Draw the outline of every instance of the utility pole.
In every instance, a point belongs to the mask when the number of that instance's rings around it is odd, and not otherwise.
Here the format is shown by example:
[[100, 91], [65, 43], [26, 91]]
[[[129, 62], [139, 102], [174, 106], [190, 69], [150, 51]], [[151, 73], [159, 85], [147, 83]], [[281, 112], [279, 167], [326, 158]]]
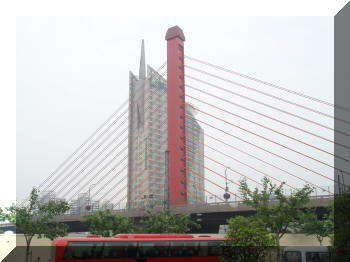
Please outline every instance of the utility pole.
[[338, 195], [341, 195], [341, 189], [340, 180], [340, 176], [338, 173], [337, 177], [338, 177], [337, 181], [338, 179], [337, 183], [338, 181]]
[[342, 187], [342, 192], [345, 192], [346, 190], [345, 182], [344, 179], [344, 175], [342, 170], [340, 170], [342, 181], [343, 186]]

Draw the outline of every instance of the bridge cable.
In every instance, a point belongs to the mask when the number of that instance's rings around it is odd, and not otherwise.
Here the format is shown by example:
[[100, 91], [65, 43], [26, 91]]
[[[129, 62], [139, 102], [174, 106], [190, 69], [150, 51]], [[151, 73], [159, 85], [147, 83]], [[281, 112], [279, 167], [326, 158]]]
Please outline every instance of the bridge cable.
[[[146, 159], [142, 159], [144, 160], [139, 163], [137, 163], [135, 167], [134, 166], [132, 170], [131, 171], [132, 174], [135, 170], [136, 169], [146, 161]], [[119, 194], [115, 194], [112, 198], [110, 198], [108, 202], [112, 202], [113, 199], [114, 201], [114, 198]], [[155, 151], [158, 150], [162, 145], [162, 143], [160, 143], [160, 144], [156, 150], [153, 150], [153, 152], [157, 152]], [[145, 177], [141, 183], [139, 184], [143, 184], [147, 178], [148, 178], [150, 177]], [[134, 192], [134, 190], [137, 185], [134, 185], [133, 189], [130, 191]], [[139, 155], [138, 153], [138, 156], [142, 155], [145, 151], [145, 149], [142, 153], [141, 151]], [[145, 170], [143, 170], [141, 174], [138, 176], [142, 176]], [[113, 188], [117, 185], [113, 185], [112, 188]], [[102, 198], [100, 198], [99, 200], [100, 202]], [[165, 141], [167, 140], [163, 141], [163, 142], [167, 142]], [[163, 122], [162, 127], [164, 124]], [[152, 152], [151, 150], [150, 153]]]
[[[159, 125], [158, 129], [159, 129], [164, 126], [164, 125], [167, 121], [167, 118], [165, 118]], [[153, 112], [149, 114], [149, 118], [152, 114], [153, 113], [158, 111], [158, 109], [162, 106], [161, 104], [154, 110], [153, 111]], [[157, 150], [159, 150], [161, 146], [165, 145], [164, 144], [167, 140], [166, 138], [164, 142], [163, 140], [163, 143], [159, 143]], [[145, 177], [141, 183], [139, 184], [143, 184], [147, 178], [148, 178], [150, 177]], [[131, 190], [133, 193], [135, 189], [135, 184], [134, 186]], [[158, 135], [158, 140], [161, 136], [162, 135]], [[141, 174], [141, 175], [143, 174], [145, 170], [143, 170]], [[141, 162], [143, 163], [145, 160], [145, 159]], [[129, 202], [131, 202], [135, 201], [133, 200], [131, 201]]]
[[[158, 112], [158, 109], [162, 106], [161, 104], [159, 105], [154, 109], [152, 111], [149, 115], [148, 117], [150, 117], [154, 112]], [[164, 124], [167, 122], [167, 118], [165, 118], [159, 125], [158, 129], [164, 126]], [[141, 162], [143, 163], [138, 163], [131, 171], [131, 175], [135, 169], [139, 167], [139, 165], [144, 163], [146, 159], [145, 159]], [[165, 141], [167, 140], [163, 141], [163, 143], [159, 143], [159, 146], [158, 146], [157, 150], [162, 146], [164, 142], [167, 142]], [[144, 153], [146, 149], [144, 151], [143, 149], [143, 153], [142, 151], [138, 156]], [[150, 106], [144, 111], [146, 112], [151, 105], [150, 103]], [[158, 140], [161, 136], [162, 135], [158, 135]], [[145, 170], [143, 170], [141, 174], [141, 175], [143, 174]], [[130, 191], [134, 191], [135, 188], [134, 188]], [[148, 178], [146, 176], [144, 180]], [[144, 182], [140, 183], [143, 184], [143, 183]]]
[[[127, 146], [126, 146], [121, 150], [105, 165], [94, 175], [97, 175], [99, 174], [104, 170], [116, 159], [123, 153], [127, 150]], [[72, 193], [72, 190], [76, 188], [86, 177], [87, 176], [84, 176], [70, 188], [68, 190], [64, 196], [64, 198], [67, 194]], [[96, 164], [93, 168], [89, 170], [87, 174], [91, 174], [97, 166], [98, 168], [102, 162], [106, 160], [106, 158], [110, 155], [106, 155], [108, 156], [106, 157]], [[69, 201], [81, 191], [76, 191], [72, 196], [68, 198], [68, 202]], [[115, 151], [118, 147], [119, 149], [120, 144], [113, 148], [111, 152]], [[126, 156], [117, 164], [121, 164], [123, 161], [127, 159], [127, 156]], [[92, 178], [94, 179], [95, 177], [93, 176]], [[122, 141], [124, 142], [126, 139]]]
[[[302, 178], [299, 177], [294, 174], [293, 174], [288, 171], [281, 168], [266, 161], [249, 153], [238, 148], [233, 146], [232, 145], [225, 142], [205, 133], [205, 137], [206, 136], [229, 147], [238, 151], [251, 157], [260, 161], [265, 164], [275, 168], [289, 175], [297, 178], [304, 181], [305, 182], [310, 183], [312, 182], [307, 181]], [[321, 188], [322, 190], [330, 192], [327, 190], [325, 190]]]
[[[50, 176], [43, 181], [41, 185], [39, 185], [38, 189], [40, 189], [54, 174], [55, 173], [68, 162], [70, 158], [71, 158], [83, 147], [87, 144], [87, 142], [91, 140], [91, 138], [97, 134], [116, 114], [128, 103], [129, 99], [127, 99], [123, 104], [108, 117], [108, 119], [103, 122], [98, 129], [97, 129], [80, 145], [78, 149], [65, 160]], [[100, 137], [106, 132], [107, 132], [112, 125], [111, 125], [101, 134], [98, 136]], [[166, 64], [166, 62], [159, 67], [158, 71], [162, 69]], [[122, 115], [124, 115], [128, 110], [127, 108]], [[95, 138], [95, 141], [91, 143], [93, 144], [96, 140]], [[115, 124], [115, 122], [112, 123]], [[144, 82], [144, 84], [143, 87], [145, 84]]]
[[[230, 125], [240, 129], [246, 132], [254, 135], [260, 138], [282, 147], [298, 154], [313, 160], [331, 168], [337, 170], [341, 170], [341, 169], [338, 168], [325, 162], [324, 162], [313, 157], [305, 154], [301, 152], [286, 146], [280, 143], [274, 141], [249, 130], [231, 123], [225, 120], [213, 115], [198, 109], [196, 110], [204, 114], [212, 117], [216, 119], [226, 123]], [[342, 173], [343, 172], [347, 174], [350, 174], [350, 172], [342, 170]]]
[[[282, 181], [271, 176], [257, 169], [234, 158], [233, 158], [226, 154], [203, 143], [196, 139], [191, 139], [191, 140], [201, 144], [211, 149], [236, 161], [258, 172], [279, 182], [280, 183], [282, 183]], [[196, 153], [224, 167], [228, 167], [228, 166], [206, 155], [202, 154], [197, 150], [192, 150], [187, 147], [187, 149], [194, 153]], [[230, 167], [229, 168], [230, 170], [252, 181], [257, 184], [262, 185], [261, 183], [249, 177]], [[295, 189], [297, 189], [291, 186], [286, 183], [287, 186], [291, 188]]]
[[[193, 174], [207, 181], [224, 190], [225, 191], [226, 191], [224, 187], [221, 186], [207, 178], [201, 175], [193, 170], [189, 168], [187, 169]], [[228, 192], [242, 200], [244, 200], [241, 197], [234, 193], [228, 190], [227, 192]]]
[[[119, 125], [109, 134], [88, 154], [71, 170], [63, 177], [63, 172], [61, 177], [59, 177], [48, 185], [47, 186], [45, 190], [54, 184], [53, 182], [55, 182], [58, 184], [53, 188], [55, 189], [56, 193], [59, 188], [65, 188], [72, 182], [71, 180], [67, 180], [67, 178], [71, 177], [76, 170], [88, 159], [109, 139], [114, 135], [116, 131], [117, 131], [125, 124], [128, 119], [129, 118], [125, 118], [120, 125]], [[84, 166], [84, 168], [77, 174], [80, 174], [95, 160], [110, 146], [117, 140], [127, 131], [127, 127], [126, 127], [106, 146], [105, 146], [99, 154], [93, 158], [93, 160], [89, 162], [89, 164]], [[78, 177], [74, 175], [73, 180], [77, 178]], [[75, 161], [71, 163], [73, 164], [77, 161]], [[75, 159], [78, 160], [79, 158]]]
[[207, 85], [210, 86], [214, 87], [221, 90], [235, 95], [250, 101], [257, 103], [286, 114], [308, 122], [313, 124], [330, 130], [346, 136], [350, 136], [350, 134], [327, 126], [312, 120], [303, 117], [276, 107], [270, 105], [254, 99], [248, 97], [232, 91], [221, 87], [217, 85], [208, 82], [192, 76], [187, 74], [186, 77], [190, 79], [192, 79]]
[[[197, 119], [196, 119], [197, 121], [202, 123], [225, 134], [237, 139], [243, 142], [253, 146], [271, 154], [286, 161], [294, 164], [307, 170], [325, 178], [333, 182], [335, 182], [334, 180], [314, 170], [302, 165], [295, 162], [278, 154], [272, 152], [255, 144], [243, 139], [229, 133], [221, 129], [207, 123], [201, 120]], [[189, 116], [188, 114], [187, 116], [191, 118], [190, 114]]]
[[[129, 119], [127, 118], [117, 127], [97, 146], [92, 150], [88, 156], [84, 158], [84, 160], [79, 163], [70, 173], [70, 175], [64, 177], [63, 180], [61, 180], [60, 184], [65, 180], [85, 161], [93, 154], [94, 154], [96, 150], [110, 138], [121, 126], [123, 124]], [[128, 112], [128, 109], [126, 109], [123, 113], [123, 114], [118, 117], [118, 119], [113, 122], [101, 135], [105, 134], [110, 128], [111, 127], [119, 120], [121, 116]], [[87, 151], [85, 150], [82, 154], [78, 156], [72, 164], [73, 164]], [[137, 100], [137, 101], [142, 98], [141, 95], [140, 95]], [[93, 143], [97, 141], [96, 139], [90, 146], [88, 149], [93, 145]], [[138, 94], [142, 93], [139, 90], [141, 89], [138, 90]], [[142, 85], [145, 86], [145, 83]], [[127, 130], [126, 128], [125, 132]], [[100, 138], [99, 136], [98, 140]], [[116, 139], [112, 140], [115, 141], [115, 140]], [[111, 144], [110, 142], [109, 146]], [[64, 171], [66, 171], [65, 169]], [[62, 173], [61, 174], [62, 176]], [[67, 183], [66, 184], [67, 186]], [[50, 185], [51, 187], [51, 184]]]
[[[189, 95], [185, 95], [188, 97], [195, 100], [207, 105], [224, 112], [251, 123], [264, 128], [270, 131], [298, 142], [313, 148], [317, 150], [337, 158], [350, 163], [350, 160], [347, 159], [341, 156], [329, 152], [311, 144], [307, 143], [303, 141], [288, 135], [266, 126], [258, 123], [257, 122], [244, 117], [229, 111], [221, 108], [210, 103], [206, 102], [202, 100]], [[199, 110], [200, 112], [205, 113], [203, 112]]]
[[[121, 106], [117, 107], [119, 108], [113, 112], [99, 127], [71, 154], [64, 162], [62, 162], [46, 179], [36, 188], [39, 189], [45, 185], [64, 165], [74, 156], [78, 153], [80, 149], [84, 147], [92, 138], [93, 137], [117, 114], [128, 102], [128, 98], [127, 100], [123, 102]], [[158, 70], [158, 71], [162, 69], [166, 64], [166, 62], [162, 64]], [[21, 205], [25, 203], [28, 200], [25, 200]]]
[[[115, 138], [102, 150], [103, 151], [99, 153], [98, 156], [96, 156], [93, 161], [89, 161], [91, 162], [87, 165], [85, 167], [79, 174], [81, 174], [81, 172], [85, 170], [87, 166], [91, 164], [94, 160], [96, 160], [99, 155], [102, 153], [117, 139], [126, 131], [127, 131], [127, 128], [123, 130], [123, 132], [118, 135], [119, 136]], [[104, 143], [110, 136], [111, 135], [117, 130], [118, 130], [120, 126], [118, 126], [99, 146], [94, 149], [95, 150], [100, 147], [100, 145]], [[87, 157], [81, 162], [79, 164], [73, 171], [82, 163], [89, 157], [91, 156], [91, 154]], [[70, 183], [73, 181], [68, 181], [66, 184], [66, 186]], [[124, 123], [127, 119], [126, 119], [122, 122]], [[77, 177], [75, 175], [75, 177], [73, 179]], [[67, 177], [66, 175], [65, 180]], [[92, 153], [94, 153], [93, 151]], [[70, 174], [72, 174], [71, 172]]]
[[275, 121], [282, 124], [296, 129], [300, 131], [316, 137], [325, 141], [327, 141], [333, 144], [343, 147], [350, 150], [350, 146], [347, 146], [336, 142], [332, 140], [316, 134], [314, 133], [298, 127], [270, 116], [257, 111], [244, 106], [231, 101], [220, 97], [197, 88], [187, 84], [185, 86], [189, 88], [197, 91], [207, 95], [211, 96], [220, 100], [242, 108], [246, 110], [265, 117]]
[[[107, 156], [109, 156], [110, 153], [114, 151], [115, 150], [113, 150], [109, 152]], [[148, 106], [145, 111], [145, 113], [146, 113], [148, 109], [150, 106]], [[102, 162], [100, 161], [95, 167], [100, 166], [98, 165]], [[125, 150], [129, 147], [127, 146], [123, 149]], [[94, 178], [93, 179], [97, 178], [96, 177], [96, 175], [92, 177]], [[116, 149], [120, 144], [115, 147]], [[105, 148], [105, 149], [109, 147], [109, 145]], [[105, 158], [102, 160], [103, 161], [107, 158]], [[81, 182], [80, 180], [77, 184]], [[93, 170], [94, 168], [93, 169], [89, 171], [89, 172]], [[127, 138], [126, 136], [125, 140]], [[112, 161], [108, 162], [111, 163], [111, 162]], [[107, 166], [106, 164], [105, 168]], [[91, 178], [90, 181], [91, 183]], [[160, 107], [159, 105], [158, 107]], [[70, 189], [69, 191], [71, 191]]]
[[[212, 193], [212, 192], [209, 191], [197, 184], [189, 180], [187, 180], [191, 183], [196, 185], [196, 187], [210, 194], [211, 195], [216, 197], [222, 200], [223, 202], [224, 200], [222, 198], [217, 195]], [[155, 194], [159, 193], [163, 188], [164, 190], [164, 186], [166, 185], [163, 185], [154, 192], [152, 193]], [[159, 182], [159, 178], [160, 179], [159, 177], [157, 182]], [[157, 183], [155, 182], [153, 183], [151, 184], [153, 184]]]
[[[196, 142], [201, 144], [210, 149], [227, 157], [237, 162], [254, 170], [257, 172], [262, 174], [275, 180], [280, 183], [282, 183], [282, 181], [257, 169], [252, 166], [241, 161], [225, 153], [220, 150], [216, 149], [213, 147], [201, 142], [200, 141], [196, 139]], [[311, 182], [284, 170], [282, 170], [288, 174], [301, 180], [308, 184], [312, 185], [324, 191], [331, 193], [331, 192], [322, 188]], [[225, 165], [217, 161], [216, 160], [205, 155], [204, 157], [208, 158], [208, 159], [221, 165], [225, 167], [228, 167]], [[275, 167], [275, 166], [267, 162], [253, 156], [247, 153], [249, 155], [271, 166]], [[286, 185], [291, 188], [297, 190], [295, 187], [289, 185], [285, 182]], [[242, 175], [242, 174], [235, 170], [230, 167], [229, 167], [231, 170]], [[238, 150], [241, 152], [245, 153], [244, 151]], [[237, 148], [233, 147], [231, 147], [235, 149]], [[214, 137], [208, 136], [212, 138]], [[223, 143], [227, 145], [229, 144]], [[253, 179], [248, 178], [251, 180]], [[255, 182], [257, 181], [252, 180]], [[277, 167], [276, 167], [276, 168], [280, 169]], [[198, 151], [197, 152], [200, 154]]]
[[210, 76], [221, 80], [241, 87], [264, 95], [278, 100], [292, 105], [309, 111], [329, 118], [333, 120], [334, 119], [343, 122], [347, 124], [350, 124], [350, 122], [346, 120], [338, 118], [320, 111], [291, 101], [277, 96], [273, 95], [267, 93], [251, 87], [246, 85], [241, 84], [237, 82], [224, 78], [196, 68], [189, 66], [185, 66], [185, 67], [195, 71], [203, 73]]
[[[121, 137], [127, 130], [127, 128], [123, 128], [125, 129], [120, 133], [111, 141], [95, 156], [85, 164], [81, 170], [73, 176], [70, 180], [65, 180], [70, 176], [71, 176], [78, 166], [69, 173], [68, 174], [64, 179], [65, 183], [64, 185], [60, 184], [61, 188], [59, 187], [55, 188], [55, 192], [58, 194], [65, 190], [67, 190], [69, 185], [73, 183], [73, 181], [77, 179], [80, 175], [84, 174], [83, 172], [91, 165], [105, 152], [109, 149], [111, 145]], [[110, 152], [103, 157], [103, 159], [99, 161], [99, 164], [109, 157], [111, 152], [113, 152], [127, 140], [127, 135], [123, 137], [123, 138]], [[80, 167], [80, 164], [85, 162], [80, 162], [79, 165]], [[88, 157], [84, 159], [84, 160], [88, 159]], [[95, 169], [97, 166], [99, 165], [95, 165]], [[90, 171], [88, 172], [92, 172], [92, 171], [94, 168]]]
[[[71, 160], [89, 141], [106, 125], [121, 109], [122, 108], [127, 104], [128, 100], [124, 101], [121, 106], [116, 110], [92, 133], [76, 150], [67, 158], [50, 174], [37, 188], [38, 190], [42, 188], [57, 172]], [[29, 197], [28, 197], [19, 205], [22, 206], [29, 200]], [[42, 190], [45, 191], [46, 189]]]
[[336, 108], [346, 111], [350, 112], [350, 109], [343, 106], [333, 104], [329, 102], [321, 100], [317, 98], [309, 96], [305, 94], [288, 89], [278, 85], [274, 84], [249, 76], [245, 74], [239, 73], [235, 71], [227, 69], [223, 67], [212, 64], [192, 57], [186, 56], [185, 57], [185, 58], [198, 62], [205, 65], [210, 66], [229, 73], [240, 76], [259, 83], [287, 92], [301, 97], [309, 99], [313, 101], [327, 105]]

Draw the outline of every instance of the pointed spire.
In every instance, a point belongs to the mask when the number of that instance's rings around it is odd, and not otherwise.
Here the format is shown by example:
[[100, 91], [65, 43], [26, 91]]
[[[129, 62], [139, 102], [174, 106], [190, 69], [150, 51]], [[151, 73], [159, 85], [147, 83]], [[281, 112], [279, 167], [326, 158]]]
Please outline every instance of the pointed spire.
[[140, 62], [139, 75], [139, 79], [146, 79], [146, 75], [145, 62], [145, 57], [144, 44], [144, 40], [142, 40], [141, 55]]

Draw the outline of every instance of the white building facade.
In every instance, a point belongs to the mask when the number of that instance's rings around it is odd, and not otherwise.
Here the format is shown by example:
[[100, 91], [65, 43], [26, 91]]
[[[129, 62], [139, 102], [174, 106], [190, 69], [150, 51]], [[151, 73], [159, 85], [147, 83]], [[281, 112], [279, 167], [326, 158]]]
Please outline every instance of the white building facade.
[[[144, 42], [142, 42], [139, 76], [137, 76], [130, 72], [129, 77], [129, 121], [128, 154], [128, 208], [147, 208], [157, 206], [164, 205], [167, 200], [167, 184], [166, 159], [165, 155], [167, 150], [167, 90], [166, 79], [155, 70], [147, 65], [147, 78], [146, 72], [144, 46]], [[185, 112], [192, 117], [186, 117], [186, 124], [187, 148], [187, 156], [202, 165], [195, 164], [188, 160], [187, 180], [193, 183], [187, 183], [187, 196], [189, 204], [199, 203], [205, 200], [204, 187], [204, 161], [203, 130], [195, 119], [191, 118], [195, 116], [195, 108], [187, 103]]]

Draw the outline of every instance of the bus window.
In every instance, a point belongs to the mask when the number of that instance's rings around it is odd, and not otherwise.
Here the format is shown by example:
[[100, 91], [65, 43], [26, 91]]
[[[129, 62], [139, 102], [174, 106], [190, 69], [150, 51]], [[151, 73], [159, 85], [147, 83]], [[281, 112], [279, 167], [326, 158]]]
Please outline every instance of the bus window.
[[197, 241], [171, 241], [170, 248], [170, 255], [175, 257], [178, 256], [198, 256], [199, 254], [199, 242]]
[[200, 241], [200, 256], [219, 256], [223, 254], [223, 241]]
[[68, 242], [67, 248], [66, 248], [63, 259], [65, 260], [74, 259], [101, 258], [102, 254], [103, 246], [103, 242], [98, 242], [88, 241], [84, 242], [81, 241], [77, 242]]
[[329, 253], [325, 252], [306, 252], [305, 254], [306, 258], [306, 262], [329, 262], [330, 260]]
[[284, 254], [284, 262], [302, 262], [301, 253], [300, 251], [286, 251]]
[[136, 242], [126, 241], [123, 242], [119, 241], [111, 241], [109, 242], [104, 242], [103, 258], [124, 258], [135, 257], [136, 255], [137, 244]]
[[139, 253], [141, 257], [168, 257], [169, 255], [169, 241], [146, 241], [144, 242], [139, 242]]

